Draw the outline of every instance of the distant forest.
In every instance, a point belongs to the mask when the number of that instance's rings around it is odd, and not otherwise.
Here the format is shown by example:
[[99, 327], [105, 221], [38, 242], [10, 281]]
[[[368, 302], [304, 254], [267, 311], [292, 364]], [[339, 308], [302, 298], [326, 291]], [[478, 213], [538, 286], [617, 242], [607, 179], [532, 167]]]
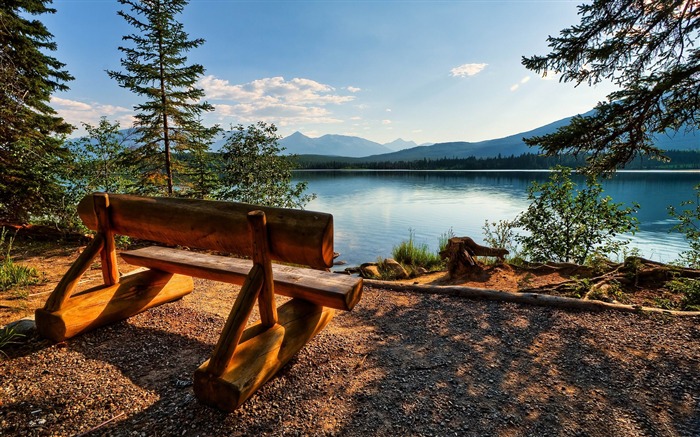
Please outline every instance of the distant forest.
[[[548, 157], [532, 153], [527, 153], [518, 156], [479, 158], [475, 157], [463, 158], [449, 158], [431, 159], [427, 158], [411, 161], [362, 161], [366, 158], [354, 158], [334, 157], [315, 155], [301, 155], [297, 156], [298, 169], [363, 169], [386, 170], [513, 170], [548, 169], [558, 165], [569, 167], [577, 167], [584, 164], [584, 158], [571, 155], [564, 155]], [[690, 151], [668, 150], [665, 155], [670, 158], [670, 162], [665, 162], [637, 157], [623, 168], [629, 170], [669, 170], [700, 169], [700, 151]]]

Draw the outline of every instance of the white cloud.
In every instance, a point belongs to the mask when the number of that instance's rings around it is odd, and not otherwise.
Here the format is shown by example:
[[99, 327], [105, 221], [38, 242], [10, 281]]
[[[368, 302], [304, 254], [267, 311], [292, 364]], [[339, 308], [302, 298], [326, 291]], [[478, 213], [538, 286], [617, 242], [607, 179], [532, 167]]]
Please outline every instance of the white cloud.
[[349, 86], [345, 88], [350, 92], [355, 93], [361, 91], [361, 88]]
[[199, 83], [205, 92], [207, 100], [222, 102], [214, 104], [218, 118], [231, 117], [237, 122], [251, 122], [261, 120], [275, 123], [281, 126], [302, 123], [339, 123], [343, 121], [333, 117], [326, 107], [330, 105], [340, 105], [353, 101], [355, 96], [338, 94], [332, 86], [317, 82], [310, 79], [298, 78], [286, 80], [282, 77], [263, 78], [244, 84], [232, 84], [228, 81], [210, 75], [202, 78]]
[[382, 125], [389, 125], [393, 122], [390, 120], [386, 119], [381, 121]]
[[74, 134], [80, 135], [84, 133], [81, 123], [86, 123], [94, 125], [98, 124], [102, 116], [106, 116], [110, 122], [118, 121], [122, 128], [130, 127], [134, 122], [133, 110], [124, 107], [94, 102], [89, 103], [52, 96], [51, 99], [51, 105], [64, 120], [78, 128]]
[[469, 64], [464, 64], [454, 68], [450, 70], [451, 77], [462, 77], [473, 76], [479, 73], [486, 68], [488, 64], [484, 63], [473, 63]]
[[529, 76], [525, 76], [517, 83], [512, 85], [510, 88], [511, 91], [515, 91], [523, 84], [527, 83], [532, 78]]

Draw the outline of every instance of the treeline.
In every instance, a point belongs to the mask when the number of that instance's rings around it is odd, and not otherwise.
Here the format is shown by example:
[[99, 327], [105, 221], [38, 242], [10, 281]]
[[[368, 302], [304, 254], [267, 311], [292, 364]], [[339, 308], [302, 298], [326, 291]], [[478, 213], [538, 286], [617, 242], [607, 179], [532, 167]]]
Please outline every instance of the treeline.
[[[444, 157], [437, 159], [426, 158], [412, 161], [362, 161], [363, 158], [340, 158], [311, 155], [299, 155], [297, 159], [299, 169], [359, 169], [382, 170], [526, 170], [545, 170], [557, 166], [570, 167], [574, 168], [585, 164], [585, 158], [571, 155], [545, 156], [533, 153], [527, 153], [517, 156], [512, 156], [453, 158]], [[670, 161], [666, 162], [638, 157], [624, 167], [628, 170], [665, 170], [700, 169], [700, 151], [689, 151], [669, 150], [666, 154]]]

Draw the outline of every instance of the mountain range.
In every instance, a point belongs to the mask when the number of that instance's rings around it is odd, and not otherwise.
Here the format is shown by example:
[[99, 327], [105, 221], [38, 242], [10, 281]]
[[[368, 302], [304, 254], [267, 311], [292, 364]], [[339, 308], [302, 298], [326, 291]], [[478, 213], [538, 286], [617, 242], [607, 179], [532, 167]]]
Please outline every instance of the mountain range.
[[[531, 130], [501, 138], [476, 142], [452, 142], [418, 145], [414, 142], [400, 139], [386, 144], [381, 144], [358, 137], [337, 135], [327, 135], [317, 138], [310, 138], [298, 132], [280, 140], [280, 145], [287, 147], [285, 153], [301, 155], [314, 155], [359, 158], [364, 162], [403, 161], [411, 161], [423, 159], [458, 158], [476, 157], [481, 158], [503, 156], [517, 156], [526, 153], [539, 153], [538, 149], [527, 146], [523, 141], [524, 137], [540, 136], [555, 132], [559, 128], [570, 123], [571, 116]], [[655, 144], [663, 150], [700, 150], [700, 132], [696, 128], [665, 135], [656, 135]], [[590, 115], [591, 112], [582, 115]]]
[[[568, 124], [572, 117], [568, 117], [532, 130], [501, 138], [476, 142], [467, 142], [461, 141], [419, 145], [412, 141], [406, 141], [400, 138], [389, 143], [382, 144], [355, 136], [327, 134], [315, 139], [298, 132], [279, 140], [279, 145], [284, 148], [284, 154], [313, 155], [319, 158], [324, 156], [350, 158], [351, 161], [373, 162], [398, 161], [411, 161], [424, 159], [463, 158], [473, 157], [482, 158], [504, 156], [517, 156], [527, 153], [539, 153], [538, 149], [527, 146], [523, 141], [524, 137], [540, 136], [555, 132], [559, 128]], [[700, 129], [688, 129], [666, 135], [656, 135], [655, 145], [664, 150], [700, 150]], [[229, 133], [222, 133], [212, 146], [212, 150], [216, 152], [220, 151]], [[119, 132], [128, 137], [129, 128]], [[132, 146], [132, 141], [127, 141], [127, 145]]]
[[419, 146], [414, 141], [406, 141], [400, 138], [386, 144], [382, 144], [359, 137], [342, 135], [334, 135], [330, 134], [315, 138], [309, 137], [299, 132], [296, 132], [289, 136], [284, 138], [279, 141], [280, 146], [285, 147], [285, 154], [306, 155], [318, 155], [352, 157], [362, 157], [379, 154], [390, 153], [400, 150]]

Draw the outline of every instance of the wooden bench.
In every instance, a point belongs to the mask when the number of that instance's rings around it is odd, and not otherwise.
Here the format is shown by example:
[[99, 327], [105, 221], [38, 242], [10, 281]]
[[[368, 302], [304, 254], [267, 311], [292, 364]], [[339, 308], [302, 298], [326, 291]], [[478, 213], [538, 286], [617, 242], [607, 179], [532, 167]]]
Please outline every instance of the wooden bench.
[[[236, 409], [270, 378], [319, 331], [325, 327], [334, 315], [334, 310], [351, 310], [362, 296], [362, 279], [328, 272], [333, 260], [333, 220], [330, 214], [308, 211], [263, 207], [237, 203], [170, 198], [156, 198], [98, 193], [82, 199], [77, 211], [87, 227], [98, 232], [95, 238], [69, 269], [48, 299], [43, 309], [36, 310], [37, 329], [42, 336], [59, 342], [95, 328], [127, 318], [154, 306], [182, 298], [193, 290], [193, 276], [242, 286], [210, 359], [200, 366], [194, 373], [194, 392], [202, 402], [229, 412]], [[157, 246], [122, 252], [122, 258], [130, 264], [148, 268], [121, 276], [118, 272], [114, 239], [115, 233], [174, 246], [237, 254], [251, 259], [243, 259]], [[99, 255], [104, 285], [76, 293], [77, 282]], [[257, 300], [261, 320], [246, 329], [246, 324]], [[293, 298], [277, 308], [275, 304], [275, 293]], [[273, 264], [273, 260], [294, 265]]]

